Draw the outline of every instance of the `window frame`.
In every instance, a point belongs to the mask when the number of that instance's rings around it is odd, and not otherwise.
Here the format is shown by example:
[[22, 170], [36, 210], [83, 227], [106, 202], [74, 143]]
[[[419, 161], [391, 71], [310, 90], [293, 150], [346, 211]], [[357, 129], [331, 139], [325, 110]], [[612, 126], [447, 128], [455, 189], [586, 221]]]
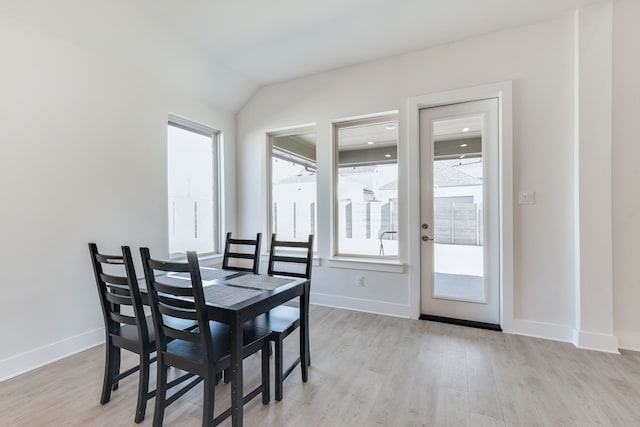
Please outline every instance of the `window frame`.
[[[390, 271], [396, 271], [395, 266], [401, 262], [402, 233], [398, 230], [397, 238], [398, 246], [398, 255], [377, 255], [344, 253], [340, 251], [339, 226], [340, 228], [339, 215], [340, 204], [339, 199], [339, 140], [338, 136], [340, 129], [360, 126], [364, 126], [389, 122], [395, 122], [396, 130], [396, 163], [398, 170], [396, 180], [400, 181], [400, 172], [399, 168], [400, 160], [399, 115], [397, 110], [376, 114], [336, 120], [332, 124], [332, 186], [333, 197], [331, 198], [333, 206], [332, 211], [331, 253], [334, 266], [339, 266], [343, 261], [364, 263], [362, 265], [383, 264], [389, 264], [391, 267]], [[398, 202], [398, 218], [402, 217], [402, 207]], [[398, 190], [397, 198], [400, 199], [400, 191]]]
[[[212, 156], [212, 186], [213, 198], [212, 202], [213, 206], [212, 212], [213, 226], [213, 251], [209, 252], [198, 252], [199, 258], [207, 258], [222, 255], [222, 209], [224, 197], [222, 182], [222, 165], [221, 161], [222, 157], [221, 149], [222, 133], [220, 129], [175, 114], [169, 113], [167, 121], [167, 129], [171, 126], [211, 138]], [[185, 253], [181, 252], [177, 252], [171, 253], [169, 242], [171, 238], [168, 227], [167, 229], [168, 236], [167, 243], [167, 250], [169, 259], [181, 259], [185, 257]], [[167, 203], [169, 200], [169, 174], [167, 171]], [[169, 160], [168, 151], [169, 137], [167, 131], [167, 156], [166, 160], [168, 169]]]
[[263, 254], [268, 254], [270, 250], [271, 237], [273, 233], [273, 196], [272, 192], [273, 188], [273, 173], [272, 169], [274, 138], [311, 134], [316, 134], [315, 146], [316, 162], [316, 184], [315, 205], [316, 211], [314, 237], [314, 245], [313, 252], [315, 257], [317, 252], [318, 242], [318, 186], [318, 178], [317, 169], [318, 165], [317, 158], [318, 151], [317, 140], [317, 128], [315, 123], [275, 130], [266, 132], [267, 149], [266, 158], [266, 169], [267, 173], [266, 192], [266, 202], [267, 222], [266, 227], [268, 239], [267, 240], [268, 244], [263, 248]]

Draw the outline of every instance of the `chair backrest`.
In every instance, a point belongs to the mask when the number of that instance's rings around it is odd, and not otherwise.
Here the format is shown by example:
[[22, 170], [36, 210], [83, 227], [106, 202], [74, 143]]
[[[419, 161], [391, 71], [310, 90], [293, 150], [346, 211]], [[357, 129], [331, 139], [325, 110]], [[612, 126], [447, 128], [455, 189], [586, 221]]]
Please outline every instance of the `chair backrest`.
[[[226, 236], [226, 241], [222, 265], [222, 269], [229, 270], [254, 272], [254, 274], [258, 274], [261, 242], [261, 233], [257, 233], [255, 240], [241, 239], [235, 239], [231, 237], [232, 232], [228, 232]], [[251, 266], [233, 265], [229, 261], [234, 259], [241, 260], [247, 260], [251, 261]]]
[[[207, 365], [210, 356], [209, 351], [212, 347], [212, 341], [200, 271], [197, 253], [192, 251], [187, 252], [187, 263], [171, 262], [151, 259], [148, 248], [140, 248], [147, 288], [156, 334], [156, 347], [158, 356], [162, 357], [167, 348], [167, 344], [175, 339], [190, 343], [200, 345], [203, 359], [203, 365]], [[198, 327], [185, 330], [175, 328], [176, 324], [184, 320], [198, 321]], [[156, 271], [161, 273], [156, 277]]]
[[[132, 257], [129, 246], [121, 246], [122, 255], [108, 255], [99, 253], [96, 243], [89, 243], [89, 249], [104, 318], [107, 334], [117, 334], [122, 324], [133, 325], [137, 327], [141, 345], [144, 345], [149, 342], [149, 334]], [[132, 314], [124, 313], [121, 306], [130, 307]]]
[[280, 275], [310, 279], [311, 275], [313, 252], [313, 235], [309, 235], [307, 241], [280, 241], [276, 239], [276, 233], [272, 234], [268, 270], [268, 275]]

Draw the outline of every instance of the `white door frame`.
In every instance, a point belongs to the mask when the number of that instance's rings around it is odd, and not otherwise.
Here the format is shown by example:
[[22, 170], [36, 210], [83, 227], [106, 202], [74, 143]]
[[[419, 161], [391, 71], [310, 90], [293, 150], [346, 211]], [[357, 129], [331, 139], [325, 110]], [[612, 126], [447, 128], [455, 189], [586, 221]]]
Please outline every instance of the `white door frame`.
[[[408, 152], [409, 178], [409, 186], [408, 191], [410, 200], [420, 200], [419, 115], [420, 109], [491, 98], [498, 98], [499, 136], [499, 188], [500, 200], [499, 204], [500, 218], [499, 232], [500, 238], [500, 324], [504, 332], [512, 332], [513, 326], [513, 184], [512, 167], [513, 160], [512, 120], [512, 81], [498, 83], [424, 95], [410, 98], [407, 107], [409, 142]], [[420, 318], [420, 287], [421, 267], [420, 252], [421, 248], [420, 231], [420, 204], [416, 203], [410, 208], [408, 233], [410, 249], [409, 270], [409, 300], [411, 318]]]

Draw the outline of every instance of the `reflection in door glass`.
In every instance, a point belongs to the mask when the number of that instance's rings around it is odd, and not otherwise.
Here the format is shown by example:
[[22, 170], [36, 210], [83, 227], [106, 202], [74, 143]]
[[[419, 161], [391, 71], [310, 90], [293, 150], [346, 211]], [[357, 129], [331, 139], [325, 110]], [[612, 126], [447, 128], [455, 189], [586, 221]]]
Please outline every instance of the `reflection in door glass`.
[[441, 298], [483, 302], [485, 298], [483, 246], [483, 178], [482, 133], [483, 115], [435, 121], [433, 127], [433, 144], [434, 162], [433, 167], [434, 225], [434, 281], [433, 296]]

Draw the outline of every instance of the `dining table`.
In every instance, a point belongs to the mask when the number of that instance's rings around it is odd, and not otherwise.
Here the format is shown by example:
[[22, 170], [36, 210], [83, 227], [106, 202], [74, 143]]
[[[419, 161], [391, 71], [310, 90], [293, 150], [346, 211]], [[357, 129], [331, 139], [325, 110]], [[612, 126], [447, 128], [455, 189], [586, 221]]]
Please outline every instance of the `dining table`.
[[[242, 358], [243, 338], [243, 324], [280, 305], [299, 298], [300, 320], [300, 350], [302, 379], [305, 383], [308, 378], [309, 322], [308, 324], [310, 280], [306, 279], [281, 276], [274, 276], [206, 267], [200, 267], [201, 276], [209, 320], [229, 324], [230, 330], [231, 416], [233, 426], [242, 426], [244, 400]], [[177, 283], [190, 280], [189, 273], [168, 273], [166, 278]], [[146, 299], [146, 287], [143, 279], [140, 283], [142, 297]]]

